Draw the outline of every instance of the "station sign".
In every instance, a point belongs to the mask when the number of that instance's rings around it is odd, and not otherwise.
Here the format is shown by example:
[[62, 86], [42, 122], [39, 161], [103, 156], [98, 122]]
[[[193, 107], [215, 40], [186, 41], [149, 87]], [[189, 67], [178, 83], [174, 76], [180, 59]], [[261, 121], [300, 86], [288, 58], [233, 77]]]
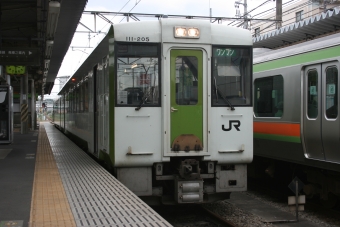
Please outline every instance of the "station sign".
[[38, 65], [39, 63], [39, 55], [40, 49], [38, 48], [32, 48], [12, 47], [1, 47], [0, 50], [0, 60], [1, 64], [6, 65]]

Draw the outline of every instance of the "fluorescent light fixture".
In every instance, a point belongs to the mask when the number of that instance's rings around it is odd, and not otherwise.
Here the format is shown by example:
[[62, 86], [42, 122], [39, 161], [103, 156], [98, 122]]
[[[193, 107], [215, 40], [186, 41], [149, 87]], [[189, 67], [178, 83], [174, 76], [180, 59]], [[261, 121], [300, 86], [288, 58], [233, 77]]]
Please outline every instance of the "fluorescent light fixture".
[[46, 35], [47, 39], [52, 40], [54, 39], [54, 34], [55, 34], [58, 22], [59, 15], [60, 9], [60, 3], [56, 1], [53, 1], [49, 2], [49, 7], [47, 24], [47, 28]]
[[136, 68], [138, 66], [135, 62], [131, 67], [132, 68]]
[[45, 53], [45, 58], [46, 58], [50, 59], [52, 54], [52, 52], [54, 41], [52, 40], [48, 40], [47, 42], [46, 40]]
[[195, 27], [177, 26], [175, 26], [174, 29], [174, 37], [177, 38], [199, 38], [200, 36], [200, 32], [199, 28]]

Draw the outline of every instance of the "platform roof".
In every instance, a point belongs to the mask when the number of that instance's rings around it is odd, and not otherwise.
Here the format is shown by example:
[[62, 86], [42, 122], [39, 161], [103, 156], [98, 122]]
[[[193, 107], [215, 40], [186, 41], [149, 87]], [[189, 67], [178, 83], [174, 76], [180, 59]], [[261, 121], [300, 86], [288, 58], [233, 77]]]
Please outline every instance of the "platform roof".
[[[2, 53], [0, 60], [0, 65], [25, 65], [29, 78], [35, 79], [36, 92], [39, 94], [50, 94], [62, 62], [71, 42], [79, 21], [86, 5], [87, 0], [61, 0], [57, 1], [41, 0], [0, 0], [0, 49]], [[7, 55], [9, 50], [24, 50], [28, 57], [23, 60], [4, 58], [4, 53]], [[12, 74], [11, 80], [18, 81], [19, 75]], [[13, 82], [14, 92], [17, 88]]]
[[291, 24], [275, 30], [253, 38], [253, 48], [264, 48], [275, 49], [279, 48], [296, 43], [314, 39], [315, 38], [340, 31], [340, 8], [338, 7], [327, 11], [327, 12], [319, 14], [296, 23]]

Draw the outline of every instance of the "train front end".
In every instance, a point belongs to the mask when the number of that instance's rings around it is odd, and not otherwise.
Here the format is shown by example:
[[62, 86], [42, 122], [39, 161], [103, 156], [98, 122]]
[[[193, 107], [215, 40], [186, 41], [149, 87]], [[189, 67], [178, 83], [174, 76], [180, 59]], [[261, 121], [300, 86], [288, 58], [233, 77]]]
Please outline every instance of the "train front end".
[[252, 65], [252, 39], [249, 31], [220, 24], [212, 24], [207, 21], [172, 19], [162, 19], [158, 21], [138, 22], [113, 25], [114, 35], [110, 40], [110, 59], [114, 59], [114, 79], [110, 84], [110, 99], [115, 101], [110, 110], [110, 124], [102, 127], [110, 127], [110, 149], [106, 149], [115, 169], [117, 178], [130, 189], [151, 204], [157, 200], [163, 203], [204, 203], [229, 198], [230, 193], [236, 191], [245, 191], [247, 187], [247, 163], [252, 162], [253, 152]]

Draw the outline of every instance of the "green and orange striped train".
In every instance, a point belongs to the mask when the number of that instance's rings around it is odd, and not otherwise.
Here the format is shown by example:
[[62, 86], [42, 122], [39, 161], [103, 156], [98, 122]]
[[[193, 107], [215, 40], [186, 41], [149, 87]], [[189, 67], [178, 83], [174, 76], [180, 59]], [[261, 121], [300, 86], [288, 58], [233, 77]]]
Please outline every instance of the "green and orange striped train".
[[301, 169], [304, 174], [304, 192], [310, 196], [317, 194], [321, 195], [321, 199], [334, 201], [340, 198], [340, 136], [339, 103], [340, 33], [276, 50], [254, 49], [253, 71], [254, 75], [253, 93], [254, 105], [254, 162], [258, 161], [270, 163], [272, 168], [277, 163], [287, 163], [295, 169]]

